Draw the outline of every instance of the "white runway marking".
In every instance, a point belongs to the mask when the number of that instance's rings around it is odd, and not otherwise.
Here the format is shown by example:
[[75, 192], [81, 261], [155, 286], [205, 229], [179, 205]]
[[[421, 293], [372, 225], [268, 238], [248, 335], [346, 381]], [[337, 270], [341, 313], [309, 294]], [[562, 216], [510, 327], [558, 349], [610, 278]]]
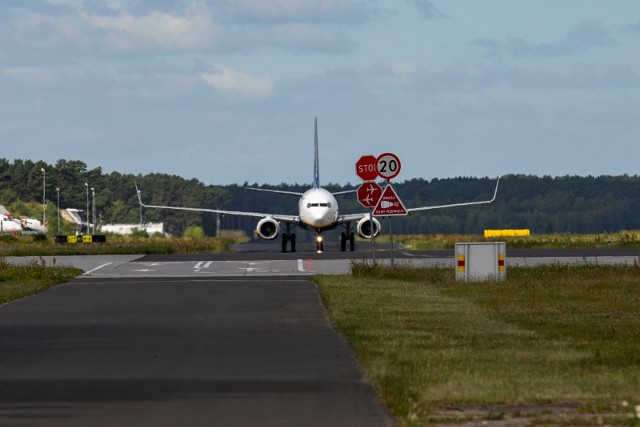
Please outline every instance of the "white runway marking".
[[83, 275], [89, 275], [94, 272], [99, 270], [111, 264], [112, 264], [112, 262], [108, 262], [108, 263], [103, 264], [95, 268], [85, 272]]
[[212, 265], [213, 261], [203, 262], [205, 261], [201, 261], [197, 263], [196, 264], [193, 268], [195, 269], [193, 270], [199, 271], [202, 269], [206, 269]]

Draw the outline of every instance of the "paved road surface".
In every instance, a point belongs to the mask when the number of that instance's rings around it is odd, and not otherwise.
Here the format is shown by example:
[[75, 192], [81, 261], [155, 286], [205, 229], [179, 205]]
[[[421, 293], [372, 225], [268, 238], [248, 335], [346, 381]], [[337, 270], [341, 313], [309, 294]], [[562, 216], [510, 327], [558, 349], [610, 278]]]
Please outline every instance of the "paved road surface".
[[372, 387], [364, 381], [351, 348], [329, 324], [314, 286], [305, 277], [215, 278], [210, 277], [134, 279], [113, 278], [105, 279], [87, 277], [0, 307], [0, 425], [63, 426], [385, 426], [394, 424], [385, 409], [377, 402]]

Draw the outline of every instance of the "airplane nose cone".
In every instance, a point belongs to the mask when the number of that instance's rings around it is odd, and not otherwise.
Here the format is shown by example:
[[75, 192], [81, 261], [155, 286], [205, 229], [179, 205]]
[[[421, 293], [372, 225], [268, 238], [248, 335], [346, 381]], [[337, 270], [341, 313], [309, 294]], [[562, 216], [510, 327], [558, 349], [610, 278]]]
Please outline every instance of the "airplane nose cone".
[[323, 227], [332, 224], [335, 220], [335, 213], [327, 209], [318, 209], [312, 213], [312, 219], [313, 223], [320, 227]]

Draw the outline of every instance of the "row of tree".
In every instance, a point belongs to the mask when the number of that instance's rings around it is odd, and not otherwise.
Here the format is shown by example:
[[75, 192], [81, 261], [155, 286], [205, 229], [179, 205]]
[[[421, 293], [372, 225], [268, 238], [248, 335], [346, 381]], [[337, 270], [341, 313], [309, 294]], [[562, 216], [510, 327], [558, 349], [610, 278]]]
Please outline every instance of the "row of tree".
[[[163, 174], [132, 175], [113, 172], [106, 174], [99, 168], [88, 170], [85, 162], [60, 160], [54, 166], [40, 161], [0, 159], [0, 204], [17, 207], [22, 210], [13, 214], [38, 217], [43, 211], [29, 211], [25, 202], [42, 202], [45, 194], [48, 217], [55, 220], [59, 197], [59, 207], [86, 210], [87, 201], [92, 204], [95, 196], [96, 223], [100, 224], [115, 223], [163, 222], [166, 231], [174, 235], [181, 235], [187, 227], [202, 227], [207, 235], [215, 235], [217, 228], [241, 230], [252, 236], [256, 221], [252, 218], [232, 216], [220, 217], [212, 214], [151, 209], [139, 210], [134, 181], [138, 183], [145, 202], [149, 204], [216, 208], [220, 209], [291, 214], [297, 211], [297, 197], [250, 191], [243, 188], [250, 185], [207, 185], [195, 179], [187, 180], [179, 176]], [[595, 233], [640, 229], [640, 176], [565, 176], [559, 177], [523, 175], [508, 175], [502, 178], [496, 202], [490, 206], [483, 206], [437, 210], [393, 219], [393, 231], [398, 234], [480, 233], [487, 228], [527, 228], [536, 233], [569, 232], [578, 233]], [[406, 207], [414, 207], [489, 199], [496, 183], [492, 178], [459, 177], [433, 180], [415, 179], [393, 184]], [[341, 213], [366, 212], [357, 202], [355, 194], [338, 196]], [[310, 185], [281, 184], [259, 186], [303, 193]], [[331, 191], [354, 190], [355, 186], [331, 184], [325, 187]]]

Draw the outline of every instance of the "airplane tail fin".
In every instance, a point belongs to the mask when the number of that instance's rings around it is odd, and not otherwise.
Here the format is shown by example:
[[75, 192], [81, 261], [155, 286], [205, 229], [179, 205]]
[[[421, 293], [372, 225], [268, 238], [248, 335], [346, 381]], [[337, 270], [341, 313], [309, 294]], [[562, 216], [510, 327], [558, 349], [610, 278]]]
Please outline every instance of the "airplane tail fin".
[[319, 173], [319, 165], [318, 142], [318, 137], [317, 120], [316, 116], [314, 126], [314, 177], [313, 188], [320, 188]]

